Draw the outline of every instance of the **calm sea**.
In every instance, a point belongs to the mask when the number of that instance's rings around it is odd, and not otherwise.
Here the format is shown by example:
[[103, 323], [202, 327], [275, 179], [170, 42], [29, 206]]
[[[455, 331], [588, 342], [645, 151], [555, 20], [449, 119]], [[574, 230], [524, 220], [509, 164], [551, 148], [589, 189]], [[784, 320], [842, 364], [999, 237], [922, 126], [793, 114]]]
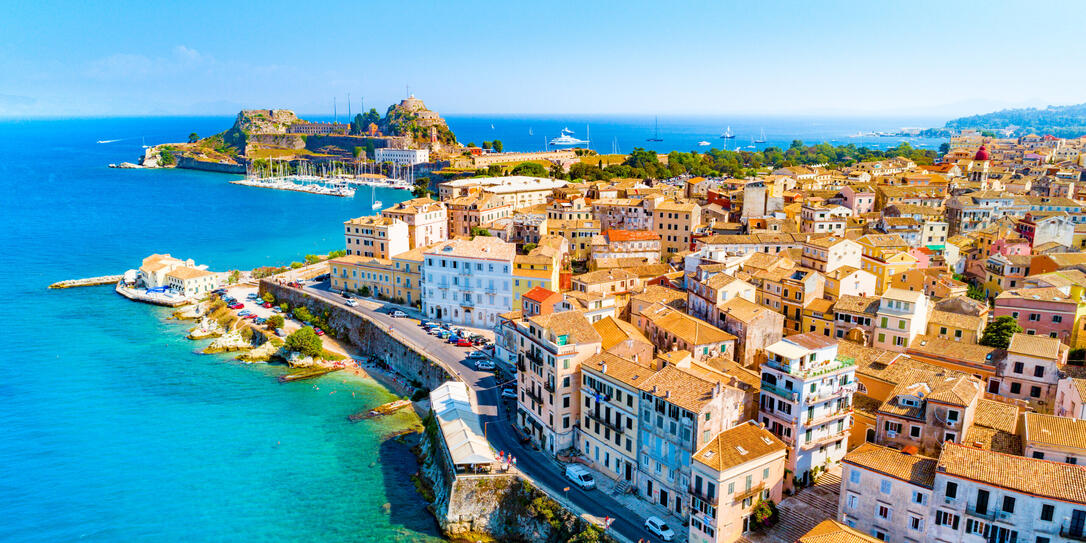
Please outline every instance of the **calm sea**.
[[[379, 386], [332, 377], [310, 383], [276, 384], [277, 367], [239, 365], [226, 356], [196, 355], [199, 344], [183, 339], [184, 326], [167, 320], [168, 310], [127, 302], [105, 287], [50, 291], [44, 287], [58, 280], [124, 272], [152, 252], [165, 252], [222, 269], [281, 264], [342, 247], [342, 220], [370, 213], [370, 195], [361, 190], [353, 200], [229, 185], [234, 176], [176, 170], [153, 171], [108, 169], [106, 164], [137, 160], [142, 145], [182, 140], [194, 131], [204, 136], [228, 128], [231, 117], [0, 122], [0, 298], [7, 308], [0, 334], [6, 355], [0, 379], [0, 512], [0, 541], [222, 540], [436, 541], [436, 526], [408, 480], [416, 462], [400, 445], [380, 439], [404, 421], [349, 424], [345, 416], [391, 399]], [[727, 147], [744, 146], [764, 128], [768, 144], [787, 145], [793, 140], [846, 142], [856, 132], [942, 124], [936, 120], [698, 119], [660, 118], [661, 143], [644, 142], [655, 130], [654, 118], [511, 117], [453, 116], [448, 119], [462, 142], [502, 139], [509, 150], [535, 150], [567, 125], [579, 137], [591, 136], [594, 150], [628, 152], [638, 145], [661, 151], [695, 149], [701, 139], [720, 146], [719, 133], [729, 124], [737, 137]], [[379, 191], [376, 196], [388, 205], [406, 194]], [[867, 145], [893, 146], [895, 138], [865, 138]], [[941, 141], [910, 140], [930, 148]]]

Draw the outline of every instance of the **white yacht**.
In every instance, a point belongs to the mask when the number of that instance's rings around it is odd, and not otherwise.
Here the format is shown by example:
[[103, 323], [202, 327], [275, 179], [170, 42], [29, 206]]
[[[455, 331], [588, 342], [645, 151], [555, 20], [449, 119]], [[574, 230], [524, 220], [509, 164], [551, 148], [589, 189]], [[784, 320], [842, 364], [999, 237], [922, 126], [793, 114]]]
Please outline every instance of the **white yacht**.
[[706, 141], [702, 140], [704, 141], [699, 141], [697, 144], [700, 146], [707, 146], [711, 145], [710, 142]]
[[578, 145], [587, 143], [587, 140], [582, 140], [572, 136], [573, 131], [567, 128], [563, 128], [560, 136], [553, 138], [549, 141], [549, 145], [560, 146]]

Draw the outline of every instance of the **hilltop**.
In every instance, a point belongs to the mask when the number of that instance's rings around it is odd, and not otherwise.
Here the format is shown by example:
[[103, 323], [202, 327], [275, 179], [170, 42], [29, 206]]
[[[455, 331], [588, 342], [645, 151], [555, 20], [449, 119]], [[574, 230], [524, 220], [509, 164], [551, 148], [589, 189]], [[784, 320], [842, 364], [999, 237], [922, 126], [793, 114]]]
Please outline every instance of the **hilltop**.
[[1029, 108], [1007, 109], [995, 112], [958, 118], [948, 121], [945, 125], [945, 129], [955, 131], [964, 129], [1006, 131], [1012, 135], [1049, 134], [1063, 138], [1073, 138], [1086, 135], [1086, 103], [1074, 105], [1058, 106], [1049, 106], [1045, 108]]

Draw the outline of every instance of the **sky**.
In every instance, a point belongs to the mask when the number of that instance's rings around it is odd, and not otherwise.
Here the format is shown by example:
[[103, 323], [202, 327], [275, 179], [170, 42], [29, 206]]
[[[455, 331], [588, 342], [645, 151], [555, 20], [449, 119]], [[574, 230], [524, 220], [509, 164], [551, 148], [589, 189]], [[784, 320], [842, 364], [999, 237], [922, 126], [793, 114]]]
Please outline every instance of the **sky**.
[[375, 107], [382, 111], [409, 91], [443, 114], [719, 114], [876, 116], [899, 115], [966, 115], [1005, 108], [1086, 102], [1086, 40], [1081, 40], [1086, 1], [1005, 2], [940, 1], [878, 2], [865, 1], [625, 2], [418, 2], [407, 0], [372, 2], [69, 2], [0, 0], [0, 118], [168, 115], [231, 115], [243, 108], [289, 108], [303, 114], [331, 114], [334, 98], [344, 112], [349, 92], [353, 109]]

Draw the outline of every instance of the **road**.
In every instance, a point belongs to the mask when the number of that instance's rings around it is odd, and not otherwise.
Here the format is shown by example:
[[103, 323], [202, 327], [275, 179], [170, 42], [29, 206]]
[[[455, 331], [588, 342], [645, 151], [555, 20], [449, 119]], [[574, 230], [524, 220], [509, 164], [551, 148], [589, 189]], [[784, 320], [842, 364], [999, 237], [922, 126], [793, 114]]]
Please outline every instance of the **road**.
[[563, 496], [586, 513], [600, 518], [607, 517], [614, 519], [608, 532], [614, 532], [631, 541], [660, 541], [643, 527], [646, 517], [626, 507], [607, 494], [596, 490], [584, 491], [565, 478], [563, 466], [543, 453], [521, 444], [512, 426], [515, 416], [515, 402], [500, 399], [500, 388], [507, 383], [497, 383], [493, 372], [475, 370], [473, 365], [466, 357], [469, 349], [456, 347], [426, 333], [414, 318], [395, 318], [380, 310], [371, 308], [364, 302], [355, 307], [346, 306], [343, 296], [330, 291], [327, 282], [304, 285], [303, 290], [307, 293], [327, 300], [346, 309], [366, 316], [392, 329], [394, 335], [412, 342], [459, 374], [465, 383], [474, 390], [486, 438], [494, 449], [516, 457], [518, 469], [535, 484], [553, 496]]

